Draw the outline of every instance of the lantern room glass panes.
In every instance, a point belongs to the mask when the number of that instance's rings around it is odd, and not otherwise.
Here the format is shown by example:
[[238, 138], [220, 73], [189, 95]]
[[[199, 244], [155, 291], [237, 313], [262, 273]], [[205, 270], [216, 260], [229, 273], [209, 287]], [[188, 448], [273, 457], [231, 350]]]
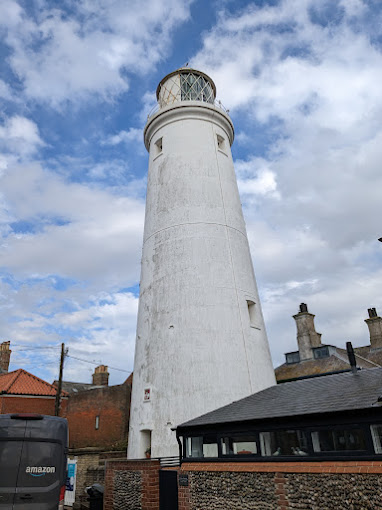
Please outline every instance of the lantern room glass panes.
[[203, 76], [191, 73], [181, 73], [180, 75], [181, 97], [181, 101], [186, 101], [190, 100], [195, 101], [201, 101], [210, 103], [214, 104], [214, 97], [213, 90], [211, 85]]

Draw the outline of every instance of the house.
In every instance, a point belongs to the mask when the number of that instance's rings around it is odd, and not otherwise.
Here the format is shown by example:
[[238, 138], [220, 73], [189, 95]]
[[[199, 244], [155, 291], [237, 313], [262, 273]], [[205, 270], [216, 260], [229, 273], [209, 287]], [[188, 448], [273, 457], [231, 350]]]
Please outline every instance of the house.
[[237, 458], [254, 461], [271, 461], [277, 458], [295, 462], [300, 459], [333, 460], [382, 458], [382, 368], [354, 371], [294, 381], [274, 386], [187, 422], [177, 427], [177, 436], [182, 438], [184, 460], [222, 458]]
[[[55, 402], [57, 390], [55, 386], [22, 369], [19, 369], [11, 372], [0, 374], [0, 414], [15, 413], [34, 413], [50, 415], [55, 415]], [[61, 405], [60, 414], [65, 416], [68, 398], [68, 394], [63, 391], [61, 397]]]
[[[299, 312], [292, 317], [296, 320], [298, 351], [289, 352], [285, 354], [285, 363], [275, 369], [276, 378], [278, 383], [294, 380], [300, 378], [351, 370], [346, 350], [333, 345], [321, 343], [321, 334], [315, 331], [314, 319], [315, 315], [309, 312], [306, 304], [301, 302]], [[369, 308], [369, 318], [365, 320], [370, 332], [370, 345], [354, 348], [357, 363], [358, 367], [365, 368], [382, 367], [382, 318], [378, 316], [375, 308]]]

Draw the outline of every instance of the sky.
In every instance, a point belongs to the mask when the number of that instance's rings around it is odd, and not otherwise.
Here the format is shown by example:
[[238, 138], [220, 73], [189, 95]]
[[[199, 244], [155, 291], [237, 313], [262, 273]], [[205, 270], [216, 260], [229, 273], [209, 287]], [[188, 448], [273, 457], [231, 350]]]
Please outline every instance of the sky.
[[236, 130], [232, 151], [274, 365], [282, 364], [285, 352], [297, 350], [295, 323], [292, 317], [301, 302], [307, 303], [323, 342], [341, 347], [349, 340], [356, 346], [368, 344], [367, 309], [374, 306], [382, 315], [382, 242], [382, 170], [382, 3], [378, 0], [264, 0], [260, 1], [152, 0], [0, 0], [0, 341], [10, 340], [12, 351], [10, 371], [21, 367], [50, 382], [57, 378], [61, 341], [68, 349], [63, 379], [89, 383], [96, 364], [108, 364], [111, 384], [121, 384], [133, 369], [148, 156], [143, 144], [143, 130], [148, 114], [156, 104], [155, 89], [162, 77], [186, 63], [209, 74], [217, 85], [217, 96], [229, 111]]

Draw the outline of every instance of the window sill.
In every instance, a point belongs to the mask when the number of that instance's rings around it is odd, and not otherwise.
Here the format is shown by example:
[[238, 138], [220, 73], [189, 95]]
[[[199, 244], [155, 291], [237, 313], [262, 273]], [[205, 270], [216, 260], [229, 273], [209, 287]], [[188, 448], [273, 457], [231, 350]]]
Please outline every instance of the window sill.
[[159, 157], [163, 155], [163, 152], [161, 152], [161, 153], [157, 155], [153, 158], [153, 162], [159, 158]]

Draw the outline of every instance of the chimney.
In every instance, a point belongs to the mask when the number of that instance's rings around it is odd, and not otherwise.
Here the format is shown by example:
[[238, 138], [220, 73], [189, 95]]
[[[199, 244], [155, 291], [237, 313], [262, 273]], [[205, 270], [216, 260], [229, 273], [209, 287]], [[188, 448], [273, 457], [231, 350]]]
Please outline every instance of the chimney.
[[315, 315], [308, 312], [307, 304], [301, 302], [300, 306], [299, 313], [293, 316], [296, 322], [297, 330], [297, 339], [300, 356], [301, 361], [314, 358], [312, 348], [319, 347], [321, 346], [321, 334], [315, 331], [314, 320]]
[[10, 360], [10, 356], [12, 351], [10, 349], [10, 341], [6, 341], [0, 344], [0, 374], [3, 373], [8, 373], [8, 371]]
[[349, 363], [351, 367], [353, 374], [356, 374], [357, 372], [357, 367], [355, 355], [353, 347], [351, 342], [346, 342], [347, 356], [348, 354]]
[[375, 308], [369, 308], [368, 310], [369, 318], [365, 320], [366, 323], [369, 329], [370, 337], [370, 343], [372, 348], [382, 348], [382, 318], [378, 316], [377, 312]]
[[108, 366], [103, 365], [99, 365], [101, 366], [96, 367], [93, 375], [92, 376], [93, 381], [93, 385], [102, 386], [108, 386], [109, 375], [108, 370]]

